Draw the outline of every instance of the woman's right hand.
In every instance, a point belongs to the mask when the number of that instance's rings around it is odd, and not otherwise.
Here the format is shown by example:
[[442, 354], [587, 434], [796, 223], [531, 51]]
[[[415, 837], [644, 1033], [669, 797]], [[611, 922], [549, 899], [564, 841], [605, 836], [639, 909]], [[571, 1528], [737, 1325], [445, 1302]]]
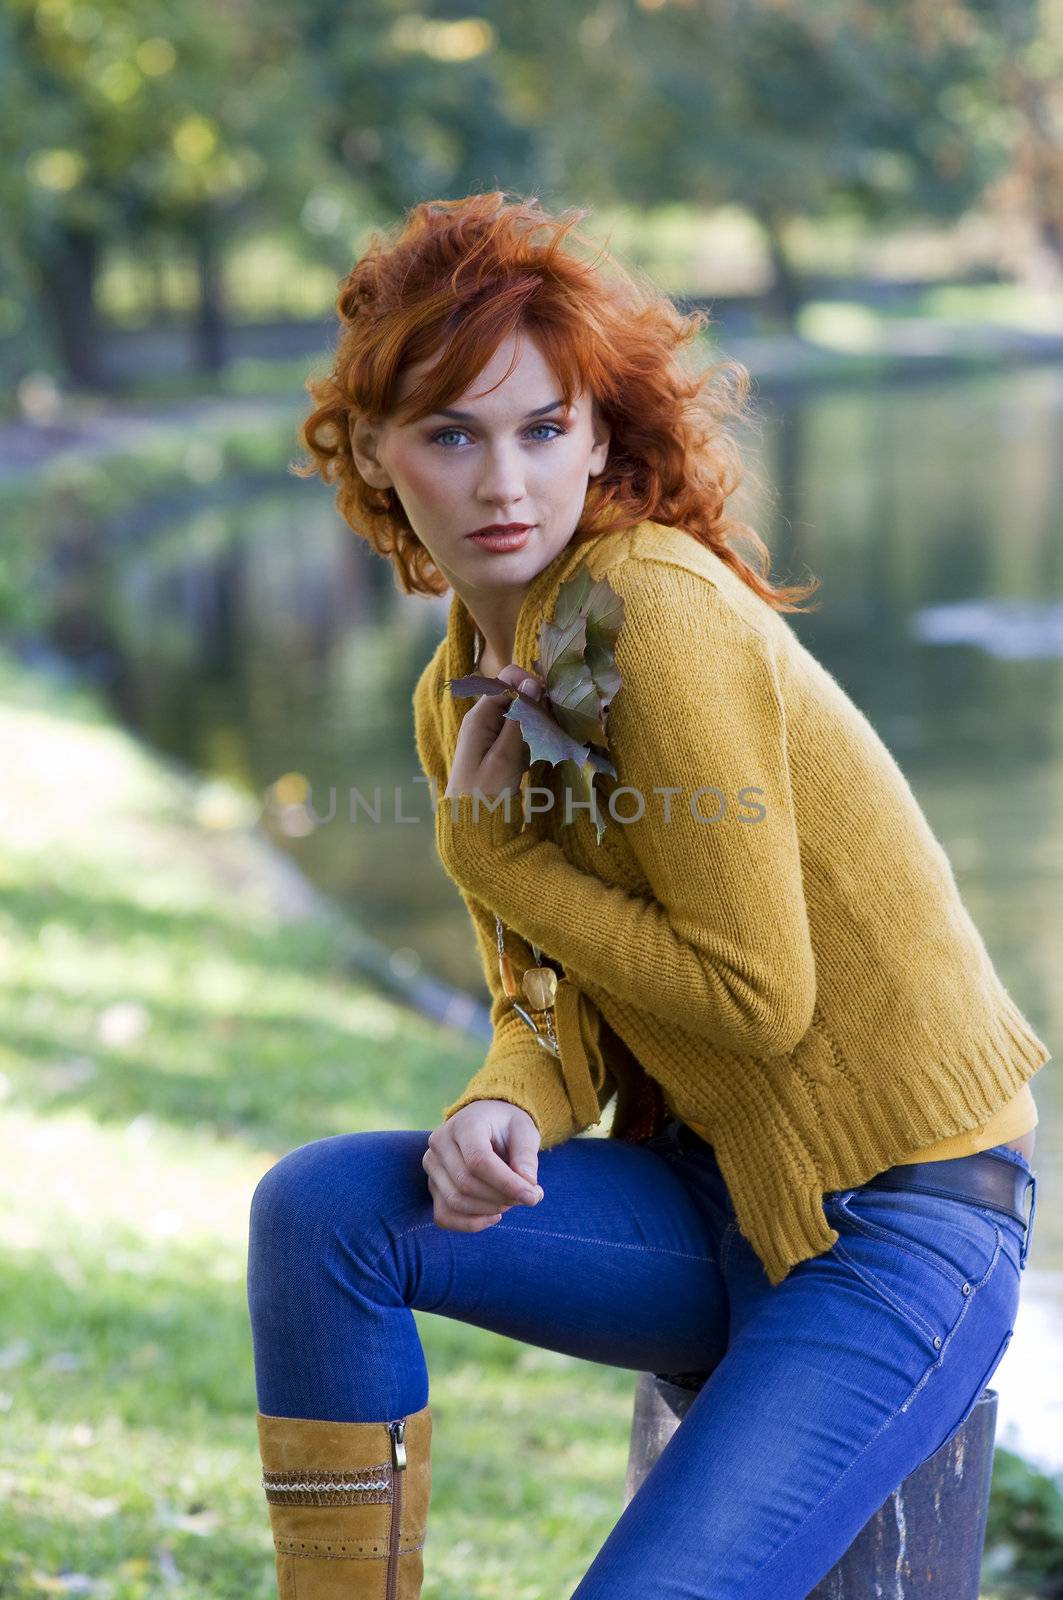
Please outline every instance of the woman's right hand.
[[503, 1100], [482, 1099], [468, 1103], [432, 1132], [422, 1161], [434, 1205], [434, 1221], [441, 1227], [470, 1232], [482, 1231], [500, 1220], [502, 1212], [515, 1203], [534, 1205], [544, 1196], [536, 1181], [540, 1135], [533, 1118], [522, 1108]]
[[[524, 754], [527, 748], [519, 722], [505, 715], [513, 701], [506, 696], [483, 693], [462, 718], [444, 799], [477, 792], [487, 797], [519, 796], [522, 776], [528, 764]], [[534, 702], [542, 697], [543, 683], [514, 663], [500, 669], [497, 677]]]

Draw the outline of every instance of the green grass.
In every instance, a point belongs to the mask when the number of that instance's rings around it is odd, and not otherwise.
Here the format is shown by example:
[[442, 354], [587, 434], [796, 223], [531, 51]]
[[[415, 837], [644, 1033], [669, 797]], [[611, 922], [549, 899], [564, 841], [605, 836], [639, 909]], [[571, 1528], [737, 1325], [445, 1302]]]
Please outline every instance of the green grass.
[[[0, 743], [5, 755], [0, 876], [0, 1274], [0, 1594], [6, 1600], [53, 1594], [247, 1600], [275, 1595], [273, 1560], [257, 1450], [254, 1385], [244, 1283], [248, 1207], [257, 1180], [285, 1149], [327, 1133], [373, 1127], [430, 1127], [481, 1056], [474, 1042], [416, 1018], [343, 974], [341, 918], [286, 923], [277, 913], [241, 798], [173, 772], [112, 726], [91, 698], [27, 678], [0, 654]], [[426, 1596], [551, 1600], [573, 1588], [620, 1512], [634, 1376], [542, 1351], [440, 1318], [418, 1316], [431, 1374], [436, 1441]]]

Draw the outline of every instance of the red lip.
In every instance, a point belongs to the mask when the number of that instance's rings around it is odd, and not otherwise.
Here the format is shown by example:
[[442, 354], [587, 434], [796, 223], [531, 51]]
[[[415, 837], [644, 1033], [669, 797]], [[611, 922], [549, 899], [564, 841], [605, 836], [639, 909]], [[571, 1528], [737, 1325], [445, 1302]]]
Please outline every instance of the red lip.
[[513, 534], [529, 530], [534, 525], [516, 523], [510, 524], [492, 524], [473, 531], [468, 537], [474, 537], [480, 535], [492, 533], [506, 533]]

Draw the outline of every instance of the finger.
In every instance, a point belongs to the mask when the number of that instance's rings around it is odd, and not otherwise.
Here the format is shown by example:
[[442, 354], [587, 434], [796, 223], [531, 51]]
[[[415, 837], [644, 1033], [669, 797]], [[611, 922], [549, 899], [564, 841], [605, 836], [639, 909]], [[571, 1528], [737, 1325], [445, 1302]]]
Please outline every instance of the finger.
[[443, 1181], [450, 1185], [451, 1192], [466, 1201], [478, 1204], [480, 1211], [496, 1212], [514, 1203], [511, 1196], [502, 1194], [488, 1179], [469, 1170], [454, 1137], [454, 1131], [444, 1125], [436, 1142], [429, 1144], [422, 1161], [431, 1178], [441, 1172]]
[[421, 1160], [425, 1171], [447, 1201], [453, 1201], [455, 1209], [477, 1214], [497, 1212], [501, 1202], [507, 1198], [501, 1195], [489, 1184], [466, 1169], [457, 1148], [451, 1143], [451, 1148], [429, 1146]]
[[466, 757], [473, 756], [481, 759], [492, 746], [507, 724], [506, 712], [511, 701], [508, 696], [489, 696], [485, 694], [470, 710], [462, 721], [460, 735]]
[[494, 752], [501, 742], [501, 750], [508, 760], [518, 755], [524, 738], [519, 721], [506, 713], [516, 700], [506, 696], [491, 697], [485, 695], [466, 715], [460, 732], [462, 761], [469, 765], [479, 766]]
[[452, 1213], [443, 1211], [435, 1214], [434, 1220], [438, 1226], [461, 1232], [478, 1232], [501, 1221], [500, 1214], [484, 1218], [463, 1218]]
[[537, 1130], [522, 1118], [515, 1121], [510, 1130], [508, 1142], [508, 1157], [510, 1166], [519, 1174], [523, 1175], [531, 1184], [538, 1185], [537, 1175], [539, 1158], [540, 1138]]
[[506, 717], [497, 737], [482, 759], [486, 762], [496, 755], [509, 763], [519, 759], [521, 752], [521, 746], [527, 742], [519, 721], [516, 717], [510, 718]]
[[486, 1206], [482, 1203], [464, 1204], [460, 1196], [445, 1192], [430, 1181], [433, 1202], [436, 1213], [462, 1219], [466, 1221], [476, 1221], [488, 1217], [498, 1217], [509, 1207], [500, 1208], [496, 1205]]
[[468, 1170], [494, 1187], [506, 1198], [517, 1203], [534, 1204], [542, 1197], [539, 1189], [520, 1177], [489, 1145], [482, 1142], [482, 1135], [464, 1134], [459, 1130], [455, 1130], [455, 1139]]
[[480, 706], [474, 706], [461, 724], [458, 747], [455, 751], [455, 766], [461, 766], [461, 770], [472, 773], [483, 764], [493, 750], [509, 724], [501, 711], [487, 709], [484, 715], [477, 715]]
[[[497, 682], [534, 697], [541, 693], [543, 688], [542, 682], [535, 674], [515, 663], [511, 663], [502, 669], [497, 677]], [[485, 690], [482, 697], [495, 700], [505, 705], [507, 697], [503, 694], [497, 693], [489, 695]]]
[[523, 772], [528, 768], [531, 747], [522, 730], [519, 721], [507, 718], [493, 743], [479, 757], [478, 770], [482, 784], [489, 793], [497, 794], [504, 788], [518, 786]]
[[540, 680], [515, 663], [511, 663], [501, 670], [498, 677], [532, 699], [537, 699], [541, 696], [543, 687]]
[[[501, 737], [512, 741], [514, 736], [506, 731], [511, 728], [523, 739], [518, 719], [508, 713], [517, 702], [518, 696], [490, 695], [484, 693], [468, 714], [463, 725], [468, 724], [472, 738], [467, 749], [481, 760]], [[522, 689], [527, 698], [538, 700], [543, 690], [537, 679], [528, 675], [515, 664], [504, 669], [499, 677], [516, 689]]]

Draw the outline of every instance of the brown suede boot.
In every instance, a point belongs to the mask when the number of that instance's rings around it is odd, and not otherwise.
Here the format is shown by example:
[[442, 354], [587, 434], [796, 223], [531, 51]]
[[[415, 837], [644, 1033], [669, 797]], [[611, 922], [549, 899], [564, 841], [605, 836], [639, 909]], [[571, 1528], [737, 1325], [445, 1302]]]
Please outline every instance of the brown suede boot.
[[257, 1413], [263, 1481], [274, 1539], [280, 1600], [417, 1600], [421, 1593], [431, 1477], [430, 1455], [431, 1417], [428, 1406], [399, 1420], [355, 1423], [280, 1417]]

